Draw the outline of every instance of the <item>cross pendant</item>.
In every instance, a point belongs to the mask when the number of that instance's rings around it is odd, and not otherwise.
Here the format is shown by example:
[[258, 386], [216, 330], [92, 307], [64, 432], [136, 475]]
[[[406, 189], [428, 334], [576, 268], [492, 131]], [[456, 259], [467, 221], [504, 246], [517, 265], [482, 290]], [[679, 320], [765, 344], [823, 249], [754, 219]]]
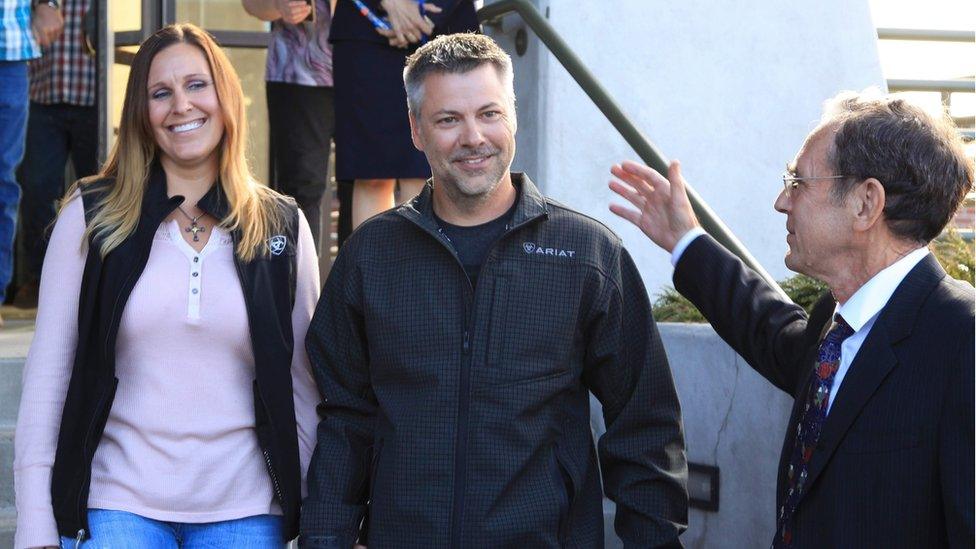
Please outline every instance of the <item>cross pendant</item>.
[[193, 222], [190, 227], [185, 229], [186, 232], [192, 233], [193, 241], [198, 242], [199, 238], [198, 233], [205, 231], [205, 227], [201, 227], [195, 222]]

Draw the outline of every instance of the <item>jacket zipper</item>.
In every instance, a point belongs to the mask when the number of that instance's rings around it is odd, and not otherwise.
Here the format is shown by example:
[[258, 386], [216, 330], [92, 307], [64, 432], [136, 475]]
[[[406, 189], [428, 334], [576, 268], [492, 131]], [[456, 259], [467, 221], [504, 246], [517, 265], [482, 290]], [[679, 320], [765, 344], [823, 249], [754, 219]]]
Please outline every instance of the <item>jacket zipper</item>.
[[[283, 510], [286, 504], [281, 492], [280, 485], [273, 463], [271, 452], [269, 448], [261, 448], [272, 484], [274, 492]], [[267, 419], [272, 441], [277, 440], [273, 422], [272, 422], [270, 416]], [[257, 392], [261, 401], [266, 415], [269, 409], [263, 395], [259, 388]]]
[[[464, 511], [464, 499], [466, 486], [467, 462], [467, 425], [470, 406], [469, 398], [470, 390], [470, 372], [472, 359], [471, 344], [471, 332], [474, 326], [475, 306], [477, 302], [477, 290], [472, 284], [449, 238], [438, 228], [437, 235], [454, 258], [464, 277], [466, 288], [462, 288], [465, 325], [463, 335], [461, 368], [458, 387], [457, 433], [455, 449], [454, 483], [450, 547], [455, 548], [461, 547], [461, 534]], [[542, 216], [536, 216], [515, 226], [506, 225], [506, 229], [491, 245], [485, 259], [485, 264], [491, 263], [493, 259], [492, 253], [497, 245], [516, 230], [539, 219]], [[483, 271], [486, 265], [482, 265]]]
[[[114, 304], [111, 317], [112, 325], [110, 330], [106, 335], [104, 346], [104, 355], [108, 356], [110, 351], [109, 346], [110, 334], [117, 332], [118, 325], [120, 324], [120, 319], [116, 320], [116, 314], [118, 311], [120, 303], [125, 292], [120, 292]], [[121, 287], [124, 288], [128, 287], [129, 282], [139, 270], [138, 263], [128, 274]], [[145, 266], [143, 263], [143, 270]]]
[[[90, 442], [93, 436], [94, 428], [102, 413], [105, 403], [108, 398], [108, 394], [101, 397], [96, 407], [94, 416], [90, 424], [84, 440], [82, 458], [84, 462], [88, 462], [88, 466], [85, 470], [85, 478], [81, 489], [78, 494], [78, 501], [77, 506], [79, 523], [85, 527], [79, 529], [76, 540], [78, 544], [83, 540], [86, 534], [87, 519], [86, 506], [83, 496], [87, 494], [91, 475], [91, 465], [87, 456]], [[109, 394], [114, 393], [114, 388], [115, 382], [113, 378], [113, 389], [109, 390]]]
[[[93, 435], [94, 428], [104, 406], [105, 397], [103, 397], [97, 406], [96, 411], [84, 440], [82, 460], [89, 463], [85, 470], [85, 479], [78, 496], [78, 515], [79, 523], [87, 526], [87, 519], [86, 506], [82, 499], [88, 492], [91, 474], [91, 464], [88, 460], [87, 456], [89, 444]], [[110, 328], [105, 337], [103, 355], [109, 356], [109, 344], [112, 333], [117, 333], [121, 318], [115, 318], [124, 292], [120, 292], [116, 299], [110, 318]], [[133, 277], [139, 270], [138, 264], [128, 274], [121, 287], [126, 288]], [[76, 547], [80, 545], [86, 534], [85, 527], [78, 530], [76, 541]]]
[[438, 228], [438, 237], [449, 251], [465, 279], [461, 289], [464, 326], [462, 345], [461, 366], [459, 375], [455, 449], [454, 464], [454, 482], [450, 547], [455, 548], [460, 547], [461, 525], [464, 508], [464, 497], [466, 482], [467, 421], [470, 404], [467, 397], [470, 390], [471, 346], [470, 335], [473, 324], [475, 290], [465, 270], [449, 237]]
[[280, 503], [284, 506], [284, 500], [282, 496], [278, 479], [275, 471], [270, 453], [267, 449], [262, 449], [266, 464], [272, 483], [274, 492]]
[[[269, 448], [262, 447], [261, 449], [269, 475], [271, 480], [274, 493], [283, 509], [284, 510], [286, 503], [281, 490], [277, 474], [273, 463], [273, 459]], [[235, 254], [234, 259], [235, 269], [243, 287], [245, 281], [244, 272], [239, 260]], [[271, 434], [272, 440], [277, 440], [275, 433], [273, 421], [268, 417], [268, 423]], [[269, 409], [259, 388], [257, 392], [261, 401], [266, 414]], [[233, 244], [236, 250], [237, 242], [236, 231], [233, 237]], [[249, 309], [250, 303], [245, 298], [245, 306]], [[248, 309], [248, 316], [250, 317], [250, 312]]]

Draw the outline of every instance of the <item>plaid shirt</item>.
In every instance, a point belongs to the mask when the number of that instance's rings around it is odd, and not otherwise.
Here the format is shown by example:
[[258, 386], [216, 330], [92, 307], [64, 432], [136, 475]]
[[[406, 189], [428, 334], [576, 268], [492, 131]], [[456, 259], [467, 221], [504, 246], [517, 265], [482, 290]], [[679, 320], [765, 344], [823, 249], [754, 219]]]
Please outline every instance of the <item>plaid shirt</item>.
[[63, 103], [82, 106], [91, 106], [95, 105], [96, 71], [95, 59], [87, 54], [83, 34], [83, 18], [90, 5], [90, 0], [63, 0], [62, 5], [63, 15], [65, 23], [63, 33], [57, 41], [45, 50], [42, 57], [30, 63], [30, 99], [34, 102], [44, 104]]
[[0, 0], [0, 61], [21, 61], [35, 58], [41, 55], [40, 49], [34, 38], [31, 27], [31, 9], [30, 0]]

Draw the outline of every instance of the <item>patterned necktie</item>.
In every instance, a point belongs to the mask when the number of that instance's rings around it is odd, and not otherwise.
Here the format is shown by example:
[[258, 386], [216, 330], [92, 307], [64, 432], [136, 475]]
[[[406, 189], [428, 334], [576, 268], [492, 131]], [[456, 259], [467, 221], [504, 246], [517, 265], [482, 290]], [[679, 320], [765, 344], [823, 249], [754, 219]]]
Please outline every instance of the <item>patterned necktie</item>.
[[804, 487], [808, 472], [808, 466], [820, 436], [827, 413], [831, 388], [840, 364], [841, 343], [855, 332], [838, 313], [835, 317], [835, 324], [824, 338], [819, 347], [816, 367], [811, 374], [806, 402], [796, 426], [796, 435], [787, 473], [787, 492], [784, 504], [780, 507], [776, 532], [772, 546], [775, 549], [792, 547], [792, 519]]

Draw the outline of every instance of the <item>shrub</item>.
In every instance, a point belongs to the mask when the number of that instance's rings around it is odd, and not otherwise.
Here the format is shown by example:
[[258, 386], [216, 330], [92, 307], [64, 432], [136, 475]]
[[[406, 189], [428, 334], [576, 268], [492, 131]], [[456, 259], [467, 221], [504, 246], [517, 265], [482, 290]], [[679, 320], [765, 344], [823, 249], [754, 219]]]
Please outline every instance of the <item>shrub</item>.
[[[974, 284], [974, 276], [975, 272], [973, 243], [962, 238], [954, 229], [950, 228], [931, 243], [930, 249], [950, 276]], [[672, 287], [665, 287], [652, 304], [652, 309], [655, 319], [659, 322], [677, 322], [700, 323], [707, 322], [698, 310]], [[809, 313], [811, 308], [828, 289], [825, 283], [805, 275], [797, 274], [780, 282], [780, 285], [793, 302], [801, 306]]]
[[963, 239], [955, 229], [950, 228], [934, 240], [930, 247], [948, 274], [954, 278], [974, 284], [974, 257], [973, 242]]

